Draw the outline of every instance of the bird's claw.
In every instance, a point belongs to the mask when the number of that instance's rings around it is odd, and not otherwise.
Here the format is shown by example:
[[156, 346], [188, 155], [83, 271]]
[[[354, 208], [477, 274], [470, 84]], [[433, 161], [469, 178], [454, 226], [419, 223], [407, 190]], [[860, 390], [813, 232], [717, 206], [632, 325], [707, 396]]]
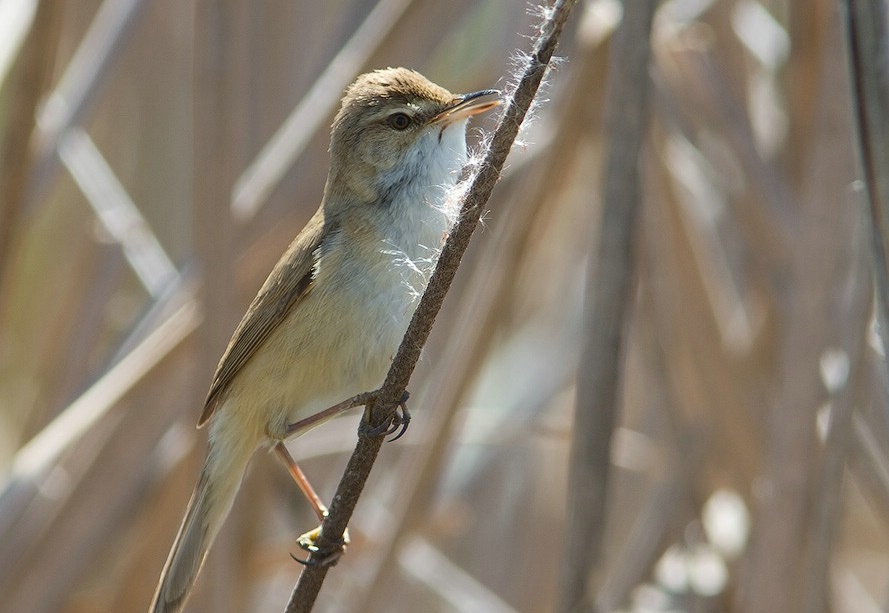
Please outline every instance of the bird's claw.
[[305, 560], [299, 559], [293, 554], [290, 556], [297, 562], [306, 566], [322, 566], [335, 565], [345, 552], [350, 542], [348, 530], [345, 531], [341, 541], [333, 544], [329, 551], [324, 551], [316, 544], [321, 534], [321, 525], [314, 529], [298, 537], [296, 542], [299, 547], [311, 555]]
[[406, 404], [410, 396], [406, 390], [395, 407], [396, 409], [389, 420], [378, 426], [374, 427], [370, 426], [363, 420], [359, 428], [359, 433], [364, 436], [375, 438], [379, 436], [387, 436], [393, 434], [397, 431], [399, 433], [388, 441], [391, 442], [396, 441], [404, 435], [410, 423], [411, 416]]

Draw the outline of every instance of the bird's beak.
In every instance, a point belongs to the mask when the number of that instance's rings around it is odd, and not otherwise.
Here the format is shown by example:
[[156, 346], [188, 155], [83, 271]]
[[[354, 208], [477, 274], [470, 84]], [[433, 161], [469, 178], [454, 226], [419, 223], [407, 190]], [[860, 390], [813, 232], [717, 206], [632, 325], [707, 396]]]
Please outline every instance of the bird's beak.
[[430, 123], [437, 124], [441, 123], [448, 124], [485, 112], [499, 105], [502, 101], [499, 90], [489, 89], [459, 96], [454, 104], [438, 114], [434, 116]]

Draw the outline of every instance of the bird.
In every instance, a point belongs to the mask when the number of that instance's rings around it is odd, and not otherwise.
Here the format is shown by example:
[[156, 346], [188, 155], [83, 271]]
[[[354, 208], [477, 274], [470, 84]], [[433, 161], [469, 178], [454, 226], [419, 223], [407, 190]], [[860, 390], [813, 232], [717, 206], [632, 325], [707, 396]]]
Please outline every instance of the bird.
[[320, 207], [278, 261], [240, 321], [216, 369], [197, 427], [208, 427], [208, 448], [201, 472], [163, 570], [149, 612], [178, 613], [183, 609], [211, 545], [230, 510], [250, 460], [258, 449], [273, 449], [322, 520], [327, 511], [283, 443], [356, 404], [346, 400], [380, 385], [421, 295], [445, 237], [455, 220], [457, 206], [451, 194], [468, 159], [466, 133], [469, 118], [499, 105], [499, 91], [490, 89], [458, 96], [407, 68], [386, 68], [361, 75], [346, 89], [331, 129], [330, 163]]

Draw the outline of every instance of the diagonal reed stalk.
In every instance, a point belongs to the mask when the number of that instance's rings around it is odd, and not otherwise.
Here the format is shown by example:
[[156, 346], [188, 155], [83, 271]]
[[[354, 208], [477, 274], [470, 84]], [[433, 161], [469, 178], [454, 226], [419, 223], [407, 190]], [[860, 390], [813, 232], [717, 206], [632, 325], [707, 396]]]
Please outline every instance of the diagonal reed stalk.
[[[405, 391], [431, 329], [486, 204], [500, 175], [503, 165], [539, 87], [575, 0], [559, 0], [547, 12], [515, 90], [510, 95], [482, 161], [469, 181], [469, 187], [463, 200], [459, 220], [448, 237], [426, 290], [412, 319], [385, 381], [374, 402], [368, 405], [364, 418], [371, 428], [378, 427], [391, 419], [391, 412]], [[341, 540], [383, 442], [383, 438], [360, 436], [333, 499], [318, 540], [319, 550], [324, 551]], [[287, 613], [311, 611], [330, 566], [309, 565], [303, 571], [287, 605]], [[385, 411], [374, 411], [375, 407], [393, 408]]]

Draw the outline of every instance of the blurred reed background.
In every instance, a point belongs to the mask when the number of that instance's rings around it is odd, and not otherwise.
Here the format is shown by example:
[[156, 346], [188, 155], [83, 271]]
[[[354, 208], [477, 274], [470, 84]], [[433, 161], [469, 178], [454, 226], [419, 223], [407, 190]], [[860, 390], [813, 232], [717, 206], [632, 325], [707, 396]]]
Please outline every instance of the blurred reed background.
[[[326, 173], [328, 128], [344, 86], [363, 70], [409, 65], [455, 92], [502, 86], [539, 18], [525, 3], [504, 0], [350, 0], [270, 2], [147, 0], [0, 0], [0, 527], [0, 611], [77, 613], [145, 610], [189, 497], [205, 447], [205, 433], [194, 428], [215, 364], [236, 323], [277, 258], [318, 205]], [[604, 545], [590, 572], [591, 599], [599, 611], [884, 611], [889, 604], [889, 431], [884, 353], [873, 318], [871, 274], [843, 28], [837, 3], [827, 0], [670, 0], [659, 3], [653, 29], [648, 131], [639, 162], [643, 200], [635, 236], [633, 291], [620, 362], [619, 416], [613, 435], [603, 520], [592, 527]], [[414, 420], [406, 438], [385, 447], [351, 525], [352, 544], [322, 589], [316, 611], [560, 611], [560, 587], [575, 569], [565, 566], [566, 506], [575, 396], [586, 334], [582, 305], [600, 226], [603, 163], [612, 143], [603, 128], [609, 53], [622, 10], [617, 0], [589, 0], [578, 5], [557, 51], [562, 58], [496, 192], [411, 384]], [[294, 539], [317, 522], [283, 469], [262, 453], [256, 459], [189, 604], [190, 612], [281, 611], [298, 575]], [[289, 445], [325, 499], [331, 496], [354, 443], [358, 417], [353, 412]]]

